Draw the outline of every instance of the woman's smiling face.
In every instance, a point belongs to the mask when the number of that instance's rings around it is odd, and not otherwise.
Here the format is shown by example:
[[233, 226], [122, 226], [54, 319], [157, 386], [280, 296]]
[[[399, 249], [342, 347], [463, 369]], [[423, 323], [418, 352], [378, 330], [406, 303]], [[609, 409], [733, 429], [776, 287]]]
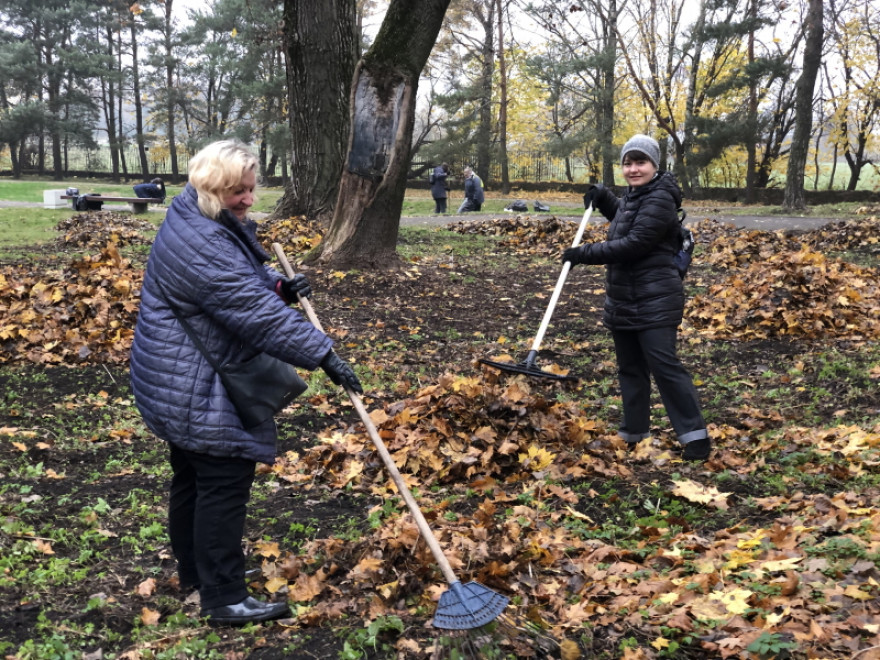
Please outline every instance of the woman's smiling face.
[[630, 187], [636, 187], [641, 186], [651, 181], [657, 171], [656, 167], [649, 159], [636, 156], [631, 157], [627, 155], [622, 162], [622, 170], [624, 178]]
[[243, 221], [246, 217], [250, 208], [254, 203], [254, 191], [256, 187], [256, 174], [254, 169], [250, 169], [244, 172], [241, 180], [238, 186], [232, 189], [223, 199], [223, 206], [236, 216], [239, 220]]

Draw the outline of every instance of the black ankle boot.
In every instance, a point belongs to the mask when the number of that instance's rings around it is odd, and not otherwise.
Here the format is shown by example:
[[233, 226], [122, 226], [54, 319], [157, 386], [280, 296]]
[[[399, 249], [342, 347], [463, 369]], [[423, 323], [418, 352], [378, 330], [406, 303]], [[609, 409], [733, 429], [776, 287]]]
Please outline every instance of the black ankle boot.
[[208, 624], [214, 626], [235, 626], [268, 621], [284, 617], [290, 612], [287, 602], [277, 603], [264, 603], [251, 597], [247, 597], [239, 603], [211, 608], [202, 609], [201, 616], [208, 617]]
[[707, 459], [711, 452], [711, 443], [708, 437], [701, 439], [692, 441], [684, 445], [682, 457], [684, 460], [697, 461], [703, 461]]

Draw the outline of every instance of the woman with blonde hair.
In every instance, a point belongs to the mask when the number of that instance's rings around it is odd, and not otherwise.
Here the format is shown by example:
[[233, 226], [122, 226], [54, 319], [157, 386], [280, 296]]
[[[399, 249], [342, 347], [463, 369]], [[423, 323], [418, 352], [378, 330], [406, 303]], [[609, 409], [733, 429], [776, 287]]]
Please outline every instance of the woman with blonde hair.
[[169, 506], [169, 534], [182, 589], [200, 591], [201, 613], [214, 625], [238, 625], [280, 618], [288, 613], [287, 603], [265, 603], [248, 596], [245, 580], [245, 559], [241, 544], [256, 462], [274, 463], [278, 430], [272, 417], [254, 425], [244, 421], [214, 367], [265, 353], [297, 367], [312, 370], [321, 367], [336, 384], [363, 392], [354, 370], [334, 353], [330, 339], [289, 306], [299, 295], [310, 296], [310, 285], [302, 274], [290, 280], [264, 264], [269, 258], [256, 238], [256, 223], [248, 217], [257, 183], [257, 159], [244, 143], [225, 139], [206, 146], [190, 161], [188, 186], [172, 202], [154, 242], [145, 273], [130, 363], [132, 389], [137, 405], [149, 429], [168, 443], [172, 473]]

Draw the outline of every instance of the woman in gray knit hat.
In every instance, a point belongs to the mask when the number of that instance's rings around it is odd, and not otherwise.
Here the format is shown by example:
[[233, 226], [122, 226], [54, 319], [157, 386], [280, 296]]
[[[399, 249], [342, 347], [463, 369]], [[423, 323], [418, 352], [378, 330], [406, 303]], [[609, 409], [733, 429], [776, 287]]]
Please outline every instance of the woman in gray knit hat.
[[679, 249], [679, 216], [682, 193], [672, 173], [659, 173], [660, 150], [657, 140], [639, 133], [626, 142], [621, 152], [622, 174], [628, 185], [628, 191], [620, 199], [602, 185], [590, 186], [584, 197], [585, 207], [593, 206], [611, 221], [605, 241], [565, 249], [563, 260], [575, 264], [605, 264], [607, 273], [606, 294], [603, 322], [611, 331], [614, 341], [624, 413], [618, 433], [629, 447], [650, 436], [650, 411], [651, 375], [655, 381], [668, 416], [683, 450], [684, 460], [707, 460], [711, 447], [693, 380], [677, 356], [677, 330], [682, 320], [685, 299], [682, 278], [673, 260]]

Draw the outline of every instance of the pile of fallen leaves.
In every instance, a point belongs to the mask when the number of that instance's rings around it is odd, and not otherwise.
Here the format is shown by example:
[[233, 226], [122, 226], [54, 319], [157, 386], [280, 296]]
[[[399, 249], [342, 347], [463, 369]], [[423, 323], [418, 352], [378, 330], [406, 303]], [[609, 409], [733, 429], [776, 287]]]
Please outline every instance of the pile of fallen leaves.
[[271, 254], [271, 243], [276, 242], [282, 246], [289, 257], [306, 253], [319, 245], [323, 238], [324, 231], [317, 222], [309, 219], [305, 216], [297, 216], [284, 219], [269, 219], [261, 221], [258, 225], [258, 237], [265, 249]]
[[804, 237], [804, 241], [814, 249], [827, 252], [851, 250], [856, 249], [876, 253], [880, 252], [880, 217], [875, 213], [868, 217], [832, 223], [828, 224], [817, 230], [810, 232]]
[[[874, 492], [801, 493], [750, 500], [748, 493], [723, 492], [668, 469], [673, 453], [646, 440], [633, 456], [646, 469], [656, 466], [671, 495], [711, 513], [741, 507], [742, 515], [778, 514], [765, 527], [740, 525], [699, 533], [683, 519], [662, 512], [674, 525], [639, 525], [618, 538], [599, 535], [614, 504], [583, 484], [633, 476], [618, 441], [577, 406], [545, 399], [519, 377], [497, 382], [447, 375], [414, 396], [371, 414], [410, 487], [418, 492], [419, 503], [459, 580], [475, 580], [515, 599], [508, 612], [543, 626], [559, 641], [587, 626], [611, 649], [631, 636], [660, 653], [686, 642], [709, 657], [758, 657], [761, 640], [814, 653], [810, 657], [847, 657], [861, 646], [861, 638], [876, 644], [880, 628], [879, 573], [875, 564], [862, 558], [880, 548], [880, 513]], [[290, 454], [273, 469], [299, 489], [368, 490], [384, 502], [371, 512], [372, 529], [355, 542], [334, 538], [315, 540], [295, 556], [277, 547], [262, 548], [264, 588], [302, 603], [315, 602], [299, 614], [298, 621], [309, 626], [350, 615], [369, 621], [389, 615], [424, 617], [447, 587], [411, 516], [394, 500], [396, 493], [365, 435], [334, 433], [304, 456]], [[841, 478], [851, 478], [880, 459], [880, 428], [792, 429], [784, 433], [712, 427], [715, 470], [745, 477], [756, 469], [772, 470], [761, 457], [785, 447], [809, 447], [816, 458], [800, 466], [804, 472], [839, 471]], [[433, 650], [411, 630], [396, 642], [399, 652], [421, 657]], [[516, 657], [530, 657], [528, 644], [516, 648]]]
[[[821, 230], [806, 234], [807, 240], [802, 242], [781, 232], [747, 231], [728, 238], [715, 240], [698, 255], [696, 263], [705, 262], [721, 275], [706, 290], [687, 302], [686, 316], [691, 328], [712, 336], [757, 339], [784, 336], [808, 338], [839, 338], [862, 339], [880, 337], [880, 277], [875, 269], [862, 267], [828, 257], [809, 248], [814, 236], [828, 236], [827, 226]], [[839, 228], [844, 236], [851, 229], [848, 224]]]
[[63, 234], [60, 239], [62, 243], [83, 247], [100, 249], [109, 243], [119, 246], [151, 244], [153, 236], [157, 230], [157, 225], [128, 213], [120, 213], [108, 211], [88, 211], [74, 214], [58, 223], [55, 229]]
[[[601, 422], [585, 417], [583, 408], [573, 401], [561, 402], [549, 400], [524, 377], [508, 379], [487, 368], [479, 377], [454, 377], [448, 374], [440, 378], [437, 384], [424, 388], [413, 398], [396, 403], [388, 409], [374, 412], [372, 418], [395, 461], [401, 468], [419, 479], [423, 486], [479, 479], [527, 480], [540, 473], [562, 481], [590, 472], [619, 476], [619, 469], [588, 453], [591, 443], [617, 442], [615, 433], [609, 434]], [[278, 471], [287, 481], [309, 483], [317, 473], [335, 487], [344, 488], [351, 483], [359, 484], [364, 477], [372, 447], [365, 437], [337, 433], [294, 462], [278, 464]], [[558, 453], [550, 453], [541, 448], [555, 444]]]
[[62, 270], [30, 272], [21, 267], [6, 267], [0, 270], [0, 363], [20, 360], [47, 364], [66, 363], [71, 364], [113, 362], [123, 362], [127, 360], [137, 314], [143, 271], [121, 257], [116, 245], [110, 243], [98, 254], [74, 260]]
[[[495, 236], [503, 237], [501, 245], [519, 252], [531, 254], [538, 253], [559, 253], [572, 244], [578, 229], [578, 223], [552, 216], [548, 218], [534, 218], [518, 214], [517, 216], [475, 221], [459, 221], [448, 224], [446, 228], [461, 234]], [[583, 237], [582, 242], [595, 242], [605, 240], [608, 224], [604, 219], [601, 223], [589, 223]]]

